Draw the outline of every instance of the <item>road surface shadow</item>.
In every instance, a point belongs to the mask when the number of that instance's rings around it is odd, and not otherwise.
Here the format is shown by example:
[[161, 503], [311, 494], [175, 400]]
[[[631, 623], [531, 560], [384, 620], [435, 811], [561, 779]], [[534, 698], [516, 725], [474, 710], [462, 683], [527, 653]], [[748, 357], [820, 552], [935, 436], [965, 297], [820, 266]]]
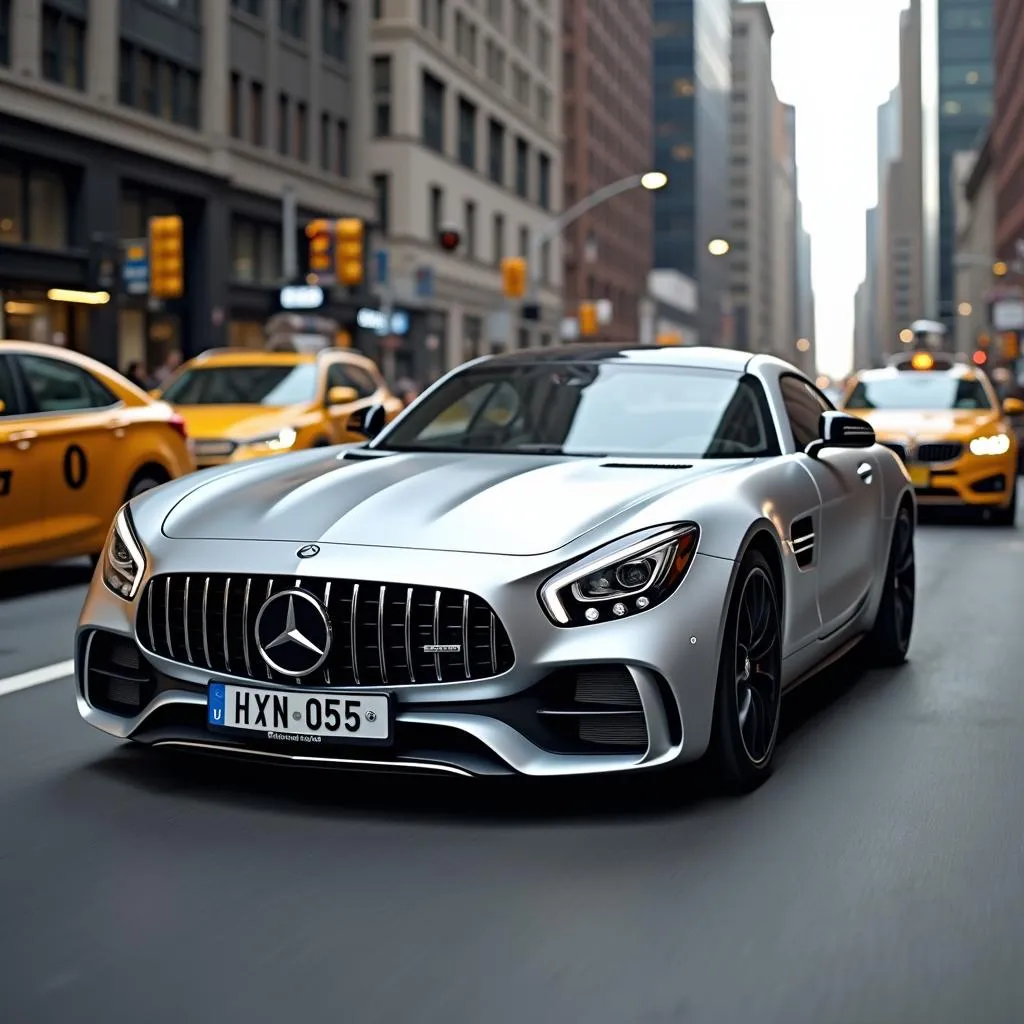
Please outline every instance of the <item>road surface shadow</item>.
[[87, 559], [79, 559], [0, 572], [0, 601], [25, 597], [45, 592], [76, 587], [87, 586], [91, 580], [93, 571]]
[[[705, 762], [678, 769], [643, 771], [615, 777], [572, 779], [473, 779], [378, 775], [245, 762], [197, 754], [143, 749], [128, 744], [84, 769], [116, 783], [168, 795], [280, 813], [303, 811], [319, 815], [412, 820], [498, 826], [593, 821], [636, 821], [667, 816], [714, 812], [737, 802], [722, 792]], [[892, 672], [864, 672], [855, 656], [833, 666], [789, 696], [784, 703], [777, 772], [784, 772], [787, 753], [821, 719], [863, 686], [885, 685]]]

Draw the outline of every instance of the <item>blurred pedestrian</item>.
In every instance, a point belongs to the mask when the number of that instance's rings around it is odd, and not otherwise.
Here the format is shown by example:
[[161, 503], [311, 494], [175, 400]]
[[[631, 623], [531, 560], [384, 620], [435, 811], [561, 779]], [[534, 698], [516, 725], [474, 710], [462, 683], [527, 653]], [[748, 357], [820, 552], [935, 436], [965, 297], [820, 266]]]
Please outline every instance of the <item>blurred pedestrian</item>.
[[169, 353], [162, 364], [153, 372], [153, 380], [157, 388], [162, 388], [166, 382], [174, 373], [182, 363], [182, 357], [180, 351], [173, 349]]
[[147, 374], [145, 366], [141, 361], [135, 360], [130, 363], [127, 368], [124, 375], [140, 389], [148, 391], [152, 389], [153, 385]]

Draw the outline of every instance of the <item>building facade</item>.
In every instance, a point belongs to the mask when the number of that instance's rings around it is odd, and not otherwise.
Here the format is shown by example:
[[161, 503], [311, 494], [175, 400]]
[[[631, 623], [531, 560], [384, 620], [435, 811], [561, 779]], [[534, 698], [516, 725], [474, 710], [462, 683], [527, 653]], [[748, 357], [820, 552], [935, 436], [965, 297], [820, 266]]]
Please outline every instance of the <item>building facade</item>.
[[989, 304], [992, 285], [992, 260], [987, 256], [995, 250], [996, 208], [996, 191], [993, 170], [993, 145], [990, 134], [979, 151], [954, 154], [953, 179], [956, 190], [955, 215], [954, 288], [957, 304], [954, 337], [956, 350], [966, 356], [972, 353], [983, 336], [989, 334]]
[[903, 105], [900, 86], [896, 85], [885, 102], [879, 106], [876, 116], [877, 164], [877, 190], [878, 198], [875, 231], [869, 243], [872, 247], [871, 256], [868, 262], [873, 271], [871, 290], [872, 304], [868, 307], [870, 320], [868, 331], [876, 363], [886, 353], [892, 351], [891, 334], [894, 287], [892, 260], [889, 242], [889, 215], [892, 204], [891, 193], [897, 173], [893, 169], [901, 158], [901, 125]]
[[[562, 203], [560, 34], [562, 10], [559, 0], [450, 0], [380, 0], [373, 5], [370, 171], [386, 245], [386, 269], [380, 290], [389, 306], [408, 313], [409, 329], [395, 353], [396, 371], [426, 382], [467, 359], [495, 351], [556, 341], [561, 320], [562, 244], [557, 236], [544, 240]], [[501, 262], [504, 257], [525, 257], [537, 281], [540, 321], [523, 320], [519, 302], [507, 304], [502, 291]], [[460, 233], [459, 247], [451, 253], [440, 248], [439, 237], [447, 227]]]
[[[135, 358], [154, 366], [173, 348], [188, 356], [207, 347], [252, 342], [275, 310], [283, 279], [282, 196], [287, 186], [294, 190], [300, 233], [304, 222], [321, 216], [373, 218], [367, 159], [368, 87], [369, 6], [330, 0], [273, 4], [259, 0], [182, 0], [172, 5], [143, 1], [7, 0], [0, 4], [0, 287], [6, 336], [61, 342], [120, 366]], [[147, 217], [172, 212], [184, 217], [186, 294], [179, 300], [152, 303], [121, 276], [126, 243], [145, 237]], [[87, 304], [52, 301], [52, 288], [108, 293], [110, 301]], [[337, 296], [337, 316], [356, 333], [356, 309], [368, 299], [358, 294]]]
[[877, 318], [874, 311], [879, 290], [879, 276], [878, 231], [879, 209], [878, 203], [865, 212], [865, 272], [863, 298], [863, 314], [864, 319], [861, 348], [855, 345], [854, 356], [854, 369], [873, 367], [879, 363], [881, 348], [877, 331]]
[[733, 4], [732, 62], [733, 83], [730, 119], [730, 228], [728, 239], [733, 247], [729, 257], [736, 348], [760, 352], [775, 352], [772, 269], [774, 216], [773, 133], [776, 100], [772, 77], [771, 42], [774, 30], [766, 5], [762, 2]]
[[995, 256], [1011, 266], [1011, 283], [1024, 285], [1024, 277], [1014, 265], [1022, 256], [1018, 243], [1024, 239], [1024, 0], [995, 0], [995, 115], [993, 123], [993, 142], [995, 206]]
[[773, 134], [772, 259], [772, 336], [775, 354], [792, 362], [802, 362], [808, 354], [803, 345], [796, 347], [800, 338], [797, 328], [796, 303], [797, 290], [796, 259], [797, 230], [796, 213], [795, 109], [774, 98]]
[[[563, 22], [565, 203], [568, 208], [605, 186], [649, 169], [652, 151], [652, 9], [650, 0], [564, 0]], [[565, 297], [568, 310], [573, 313], [581, 302], [608, 300], [611, 311], [610, 321], [601, 325], [598, 340], [636, 343], [652, 255], [653, 199], [650, 193], [638, 187], [615, 197], [577, 220], [565, 231]], [[665, 168], [671, 179], [675, 168]]]
[[809, 373], [814, 373], [817, 368], [816, 329], [816, 311], [812, 267], [813, 248], [811, 234], [804, 228], [802, 205], [798, 199], [797, 206], [796, 288], [796, 332], [798, 339], [798, 353], [803, 346], [799, 344], [799, 339], [805, 339], [808, 343], [806, 349], [799, 356], [801, 366]]
[[729, 192], [728, 188], [732, 13], [731, 0], [654, 0], [654, 97], [653, 102], [655, 166], [669, 174], [669, 184], [655, 195], [654, 267], [676, 271], [699, 284], [699, 336], [702, 344], [728, 344], [729, 273], [727, 260], [708, 251], [710, 240], [729, 237]]

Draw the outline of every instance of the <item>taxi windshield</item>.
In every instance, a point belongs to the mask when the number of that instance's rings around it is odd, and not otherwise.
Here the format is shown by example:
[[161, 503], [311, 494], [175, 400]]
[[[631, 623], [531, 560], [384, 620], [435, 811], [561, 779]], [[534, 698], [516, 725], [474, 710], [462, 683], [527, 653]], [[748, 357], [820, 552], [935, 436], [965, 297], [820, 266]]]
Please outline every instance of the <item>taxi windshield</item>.
[[845, 404], [847, 409], [866, 410], [921, 410], [926, 411], [991, 409], [991, 400], [979, 380], [954, 376], [948, 373], [920, 372], [900, 372], [897, 376], [874, 377], [860, 380]]
[[315, 397], [316, 366], [312, 364], [286, 365], [261, 365], [256, 364], [207, 367], [188, 369], [167, 387], [162, 396], [165, 401], [177, 405], [242, 405], [283, 406], [311, 401]]

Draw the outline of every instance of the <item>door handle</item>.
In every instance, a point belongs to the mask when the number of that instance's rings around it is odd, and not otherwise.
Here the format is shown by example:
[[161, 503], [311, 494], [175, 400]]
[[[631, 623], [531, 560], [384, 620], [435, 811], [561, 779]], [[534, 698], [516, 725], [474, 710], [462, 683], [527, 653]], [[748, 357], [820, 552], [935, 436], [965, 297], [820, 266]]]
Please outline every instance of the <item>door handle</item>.
[[14, 443], [18, 450], [26, 450], [31, 447], [32, 441], [39, 436], [35, 430], [23, 430], [13, 432], [7, 436], [7, 440]]
[[865, 484], [870, 484], [873, 480], [873, 470], [870, 464], [863, 462], [857, 467], [857, 474]]

